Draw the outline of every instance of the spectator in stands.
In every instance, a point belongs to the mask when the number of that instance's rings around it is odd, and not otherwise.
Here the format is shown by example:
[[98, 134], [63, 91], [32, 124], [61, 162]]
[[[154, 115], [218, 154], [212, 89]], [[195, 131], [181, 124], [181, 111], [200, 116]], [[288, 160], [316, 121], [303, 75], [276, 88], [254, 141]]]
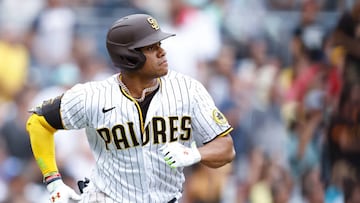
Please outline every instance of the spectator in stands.
[[324, 186], [320, 178], [320, 172], [318, 168], [311, 168], [305, 172], [302, 176], [302, 182], [301, 186], [302, 196], [303, 198], [305, 203], [324, 203]]
[[24, 44], [24, 40], [23, 36], [19, 33], [17, 29], [10, 24], [1, 24], [0, 31], [0, 104], [11, 102], [15, 97], [22, 89], [27, 81], [28, 71], [28, 66], [30, 62], [30, 57], [29, 52]]
[[281, 102], [279, 89], [277, 83], [277, 77], [279, 69], [279, 65], [276, 58], [270, 57], [268, 50], [268, 45], [265, 39], [254, 39], [249, 42], [249, 55], [241, 60], [236, 73], [240, 82], [237, 86], [238, 90], [237, 99], [242, 106], [241, 119], [239, 119], [239, 126], [249, 139], [249, 148], [259, 148], [269, 155], [271, 157], [277, 157], [283, 166], [287, 165], [286, 156], [286, 127], [281, 115], [280, 109]]
[[31, 25], [32, 22], [38, 14], [40, 10], [44, 7], [44, 4], [46, 0], [25, 0], [27, 1], [19, 0], [4, 0], [0, 1], [0, 24], [5, 25], [7, 24], [13, 26], [17, 31], [19, 35], [23, 35], [26, 34]]
[[268, 202], [273, 203], [288, 203], [291, 198], [293, 189], [292, 180], [288, 178], [291, 177], [287, 170], [278, 164], [278, 160], [269, 158], [265, 158], [265, 159], [261, 167], [259, 179], [250, 186], [250, 191], [249, 198], [250, 202], [255, 203], [264, 203]]
[[346, 180], [344, 184], [345, 186], [345, 203], [356, 203], [360, 202], [360, 182], [358, 179], [357, 181], [351, 180]]
[[167, 51], [167, 55], [169, 66], [173, 69], [191, 76], [201, 81], [205, 82], [206, 80], [204, 72], [206, 62], [214, 59], [220, 49], [221, 41], [219, 29], [215, 21], [214, 21], [202, 10], [190, 4], [185, 0], [174, 0], [168, 1], [169, 5], [168, 12], [168, 24], [164, 26], [171, 32], [176, 33], [177, 37], [177, 40], [168, 39], [166, 42], [164, 41], [163, 46]]
[[73, 39], [75, 34], [76, 22], [75, 13], [68, 7], [64, 4], [64, 0], [47, 0], [46, 7], [42, 9], [35, 20], [31, 29], [32, 40], [31, 47], [31, 51], [33, 55], [33, 62], [35, 67], [40, 68], [45, 71], [54, 67], [62, 63], [69, 62], [71, 59], [71, 55], [73, 47]]
[[344, 88], [347, 88], [348, 85], [355, 83], [360, 83], [360, 1], [355, 1], [355, 2], [351, 9], [343, 13], [340, 18], [333, 34], [332, 41], [334, 44], [334, 46], [339, 46], [345, 49], [346, 55], [345, 64], [343, 72]]
[[298, 24], [294, 30], [294, 36], [298, 38], [304, 43], [306, 49], [309, 54], [311, 60], [315, 61], [321, 59], [323, 56], [323, 40], [326, 33], [327, 29], [324, 25], [319, 22], [319, 18], [320, 6], [317, 0], [306, 0], [302, 2], [300, 13], [300, 20]]
[[343, 89], [342, 97], [340, 100], [338, 112], [332, 116], [329, 126], [327, 140], [329, 144], [330, 160], [330, 167], [334, 166], [337, 161], [343, 160], [355, 168], [358, 174], [360, 174], [360, 144], [359, 130], [360, 126], [359, 124], [360, 118], [360, 84], [354, 84], [356, 85], [349, 86], [345, 89]]
[[325, 192], [325, 202], [328, 203], [343, 203], [345, 199], [345, 190], [348, 190], [350, 185], [349, 185], [347, 181], [350, 180], [355, 180], [355, 176], [354, 171], [352, 168], [346, 161], [340, 160], [335, 163], [331, 172], [331, 176], [329, 181], [327, 184]]
[[294, 81], [293, 85], [286, 94], [286, 98], [297, 103], [301, 103], [311, 82], [317, 74], [323, 67], [324, 58], [323, 47], [323, 43], [326, 31], [322, 24], [317, 21], [319, 12], [318, 3], [314, 0], [305, 0], [302, 6], [300, 22], [296, 27], [293, 34], [293, 40], [299, 44], [300, 55], [303, 52], [308, 59], [308, 65], [305, 65], [302, 69], [298, 71], [297, 77]]
[[328, 129], [327, 143], [328, 145], [330, 167], [330, 171], [334, 170], [334, 166], [340, 161], [344, 161], [355, 169], [356, 173], [360, 175], [360, 144], [359, 134], [360, 118], [360, 1], [355, 1], [351, 9], [348, 10], [341, 15], [331, 38], [332, 45], [338, 49], [343, 49], [345, 52], [345, 59], [342, 77], [342, 89], [338, 104], [331, 117]]
[[5, 142], [8, 156], [14, 158], [18, 161], [22, 163], [19, 164], [21, 165], [27, 164], [28, 161], [33, 159], [28, 134], [24, 126], [25, 126], [28, 115], [27, 111], [31, 105], [29, 103], [36, 93], [37, 89], [33, 87], [26, 87], [17, 95], [11, 107], [6, 113], [7, 117], [5, 121], [1, 127], [0, 125], [0, 136]]

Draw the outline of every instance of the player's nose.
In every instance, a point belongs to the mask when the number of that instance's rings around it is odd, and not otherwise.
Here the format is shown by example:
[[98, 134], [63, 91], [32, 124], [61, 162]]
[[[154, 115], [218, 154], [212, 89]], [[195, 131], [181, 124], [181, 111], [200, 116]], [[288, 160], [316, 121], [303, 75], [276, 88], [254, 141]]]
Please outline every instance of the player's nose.
[[161, 57], [165, 56], [166, 54], [165, 48], [164, 50], [162, 47], [159, 47], [158, 52], [158, 56]]

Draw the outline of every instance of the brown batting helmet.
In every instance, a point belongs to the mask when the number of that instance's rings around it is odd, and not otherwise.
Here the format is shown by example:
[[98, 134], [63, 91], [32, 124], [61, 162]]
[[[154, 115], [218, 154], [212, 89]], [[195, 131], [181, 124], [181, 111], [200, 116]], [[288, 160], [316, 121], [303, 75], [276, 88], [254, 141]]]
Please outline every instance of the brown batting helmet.
[[124, 17], [118, 20], [112, 25], [107, 34], [106, 46], [109, 54], [113, 63], [115, 67], [126, 69], [137, 69], [143, 66], [146, 60], [145, 55], [138, 49], [161, 41], [162, 40], [175, 35], [175, 34], [166, 33], [162, 32], [156, 20], [152, 16], [145, 14], [133, 14]]

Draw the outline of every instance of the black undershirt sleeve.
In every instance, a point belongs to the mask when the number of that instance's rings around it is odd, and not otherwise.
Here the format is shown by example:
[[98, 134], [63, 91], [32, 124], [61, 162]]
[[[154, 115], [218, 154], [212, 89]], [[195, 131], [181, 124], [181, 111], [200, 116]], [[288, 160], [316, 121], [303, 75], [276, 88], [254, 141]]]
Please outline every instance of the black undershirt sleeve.
[[60, 109], [61, 99], [63, 95], [61, 95], [59, 96], [45, 101], [39, 106], [29, 111], [45, 117], [45, 119], [53, 128], [58, 129], [64, 129], [61, 119]]

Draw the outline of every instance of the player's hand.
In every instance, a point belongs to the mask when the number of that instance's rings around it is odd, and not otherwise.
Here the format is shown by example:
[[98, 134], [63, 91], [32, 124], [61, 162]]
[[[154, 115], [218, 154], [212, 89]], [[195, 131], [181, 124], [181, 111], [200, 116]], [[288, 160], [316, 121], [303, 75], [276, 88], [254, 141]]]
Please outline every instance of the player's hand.
[[48, 191], [50, 192], [50, 202], [53, 203], [69, 203], [67, 202], [71, 199], [77, 201], [81, 200], [81, 196], [76, 193], [73, 189], [66, 185], [65, 185], [61, 179], [60, 179], [50, 183], [46, 186]]
[[196, 143], [192, 141], [191, 148], [185, 146], [177, 142], [173, 142], [171, 143], [167, 143], [159, 149], [164, 156], [165, 161], [171, 168], [182, 167], [188, 166], [198, 162], [201, 160], [201, 156], [196, 146]]

